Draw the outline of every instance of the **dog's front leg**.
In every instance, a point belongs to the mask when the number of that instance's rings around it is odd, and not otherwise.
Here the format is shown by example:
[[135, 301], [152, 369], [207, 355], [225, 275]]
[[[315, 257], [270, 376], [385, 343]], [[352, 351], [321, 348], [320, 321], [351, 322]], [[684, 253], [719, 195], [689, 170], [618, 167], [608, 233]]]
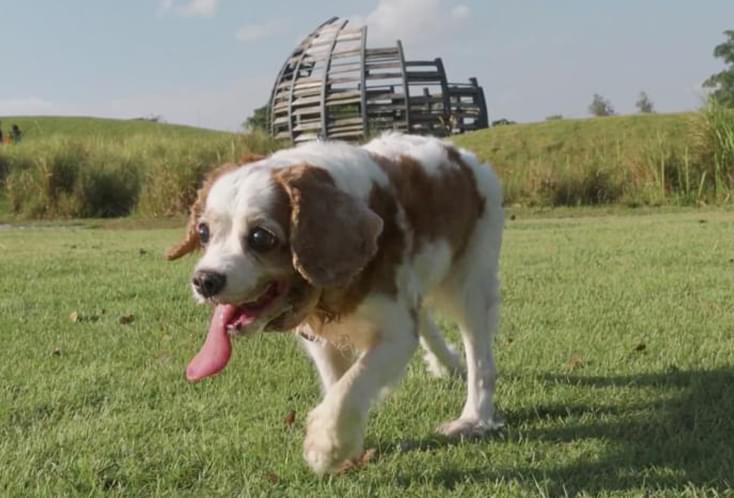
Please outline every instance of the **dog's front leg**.
[[381, 389], [396, 381], [401, 374], [418, 344], [417, 327], [413, 313], [394, 302], [387, 310], [384, 304], [380, 307], [381, 314], [375, 337], [375, 342], [361, 354], [354, 364], [328, 390], [322, 402], [309, 413], [304, 449], [304, 457], [311, 468], [318, 474], [336, 471], [346, 461], [356, 457], [361, 453], [368, 410], [372, 401], [377, 397]]

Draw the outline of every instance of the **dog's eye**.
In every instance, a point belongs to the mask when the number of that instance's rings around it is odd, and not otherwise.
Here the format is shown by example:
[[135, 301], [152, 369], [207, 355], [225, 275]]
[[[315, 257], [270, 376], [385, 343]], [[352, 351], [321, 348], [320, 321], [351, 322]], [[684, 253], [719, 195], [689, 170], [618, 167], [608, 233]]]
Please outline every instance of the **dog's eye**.
[[265, 252], [276, 246], [277, 238], [272, 233], [262, 228], [257, 227], [250, 232], [247, 238], [247, 242], [249, 247], [258, 252]]
[[206, 244], [209, 240], [210, 236], [209, 232], [209, 228], [207, 224], [205, 223], [200, 223], [197, 227], [197, 232], [200, 240], [202, 244]]

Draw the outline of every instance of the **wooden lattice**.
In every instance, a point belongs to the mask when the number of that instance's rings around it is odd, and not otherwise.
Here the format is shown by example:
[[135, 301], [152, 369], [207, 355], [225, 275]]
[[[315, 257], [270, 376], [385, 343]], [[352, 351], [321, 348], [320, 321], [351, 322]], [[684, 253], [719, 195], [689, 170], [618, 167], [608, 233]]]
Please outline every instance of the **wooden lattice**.
[[304, 39], [290, 55], [278, 74], [271, 94], [269, 123], [273, 137], [289, 139], [296, 143], [319, 139], [363, 140], [384, 130], [398, 130], [406, 132], [441, 136], [487, 127], [488, 119], [483, 90], [474, 77], [468, 84], [448, 83], [442, 59], [405, 61], [402, 43], [398, 40], [393, 47], [367, 48], [367, 26], [351, 28], [346, 21], [335, 17], [326, 21]]

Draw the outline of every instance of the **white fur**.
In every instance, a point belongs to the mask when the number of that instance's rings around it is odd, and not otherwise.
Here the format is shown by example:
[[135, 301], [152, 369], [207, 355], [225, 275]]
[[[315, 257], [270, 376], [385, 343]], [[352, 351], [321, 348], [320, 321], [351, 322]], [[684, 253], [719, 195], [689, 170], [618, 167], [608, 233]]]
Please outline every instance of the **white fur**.
[[[382, 389], [397, 381], [420, 341], [426, 352], [426, 362], [433, 375], [464, 375], [464, 367], [455, 350], [446, 343], [431, 317], [431, 310], [440, 311], [459, 324], [466, 358], [467, 399], [459, 418], [440, 426], [439, 431], [448, 435], [476, 435], [500, 426], [501, 422], [494, 412], [492, 399], [496, 373], [491, 347], [499, 317], [498, 263], [502, 237], [503, 219], [501, 187], [493, 170], [465, 150], [460, 150], [462, 158], [474, 173], [480, 195], [485, 200], [485, 209], [460, 257], [453, 259], [450, 246], [442, 239], [426, 245], [415, 254], [412, 245], [412, 230], [401, 210], [398, 214], [398, 224], [405, 235], [406, 245], [402, 263], [397, 272], [397, 297], [371, 292], [352, 314], [326, 324], [316, 334], [306, 325], [299, 326], [305, 349], [313, 359], [321, 379], [324, 395], [320, 404], [309, 413], [303, 456], [316, 473], [330, 472], [361, 453], [368, 410]], [[438, 139], [388, 133], [361, 148], [333, 142], [312, 143], [276, 153], [269, 159], [227, 175], [214, 186], [206, 208], [214, 213], [235, 207], [236, 213], [229, 216], [233, 223], [245, 223], [260, 212], [271, 195], [259, 170], [306, 163], [327, 169], [341, 190], [365, 201], [374, 184], [389, 185], [387, 177], [368, 152], [394, 158], [404, 155], [412, 157], [431, 175], [437, 174], [448, 157], [445, 145]], [[213, 241], [215, 249], [207, 252], [199, 266], [213, 265], [218, 267], [250, 263], [240, 254], [237, 258], [234, 240]], [[233, 284], [246, 286], [245, 281]]]
[[394, 160], [406, 155], [416, 160], [427, 173], [434, 175], [440, 174], [440, 165], [447, 163], [448, 155], [445, 145], [439, 138], [410, 135], [404, 135], [394, 132], [388, 132], [366, 144], [364, 148], [372, 152]]

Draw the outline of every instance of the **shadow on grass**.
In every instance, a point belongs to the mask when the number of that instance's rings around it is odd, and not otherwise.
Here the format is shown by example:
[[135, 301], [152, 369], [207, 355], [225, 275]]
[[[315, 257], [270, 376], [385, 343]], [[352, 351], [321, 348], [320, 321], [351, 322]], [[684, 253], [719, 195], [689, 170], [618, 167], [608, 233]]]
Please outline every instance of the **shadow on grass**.
[[[592, 391], [585, 398], [599, 401], [583, 405], [548, 405], [522, 411], [507, 411], [509, 431], [490, 444], [516, 444], [522, 441], [536, 441], [552, 445], [552, 449], [542, 449], [547, 454], [564, 451], [564, 445], [591, 440], [601, 442], [602, 450], [585, 457], [579, 457], [572, 463], [525, 465], [510, 467], [493, 467], [489, 465], [462, 469], [450, 468], [434, 476], [435, 485], [450, 489], [467, 480], [474, 482], [517, 481], [534, 489], [538, 482], [542, 483], [550, 495], [623, 491], [642, 488], [678, 493], [691, 486], [717, 493], [730, 493], [734, 483], [734, 369], [683, 371], [673, 369], [662, 373], [610, 377], [576, 376], [546, 376], [541, 379], [551, 385], [571, 385], [579, 389]], [[646, 393], [633, 393], [636, 403], [612, 405], [622, 389], [644, 389]], [[427, 450], [453, 443], [439, 440], [427, 440], [413, 443], [415, 449]]]

